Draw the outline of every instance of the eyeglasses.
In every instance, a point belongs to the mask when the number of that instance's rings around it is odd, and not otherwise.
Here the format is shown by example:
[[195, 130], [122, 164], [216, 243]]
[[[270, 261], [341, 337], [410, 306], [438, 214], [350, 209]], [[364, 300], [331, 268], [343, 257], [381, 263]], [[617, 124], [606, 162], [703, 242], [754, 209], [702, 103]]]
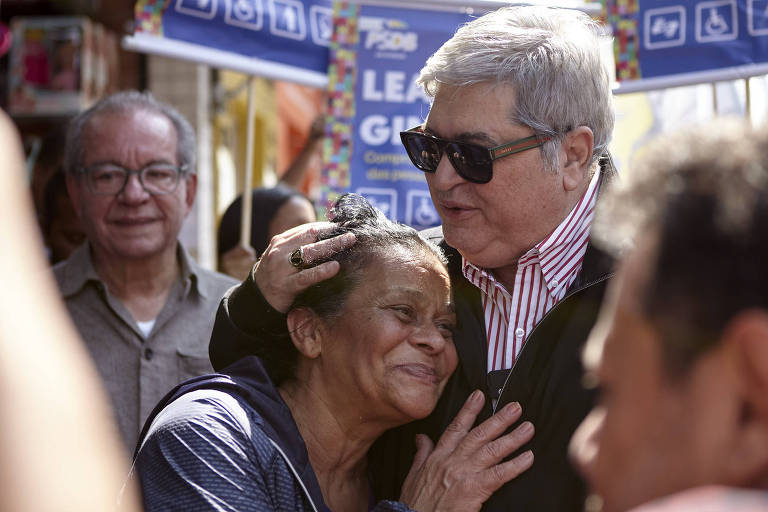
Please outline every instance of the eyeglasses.
[[85, 176], [88, 187], [92, 193], [100, 195], [117, 195], [123, 190], [131, 175], [136, 174], [144, 190], [153, 195], [162, 195], [174, 192], [178, 185], [181, 175], [186, 172], [186, 166], [174, 166], [170, 164], [155, 163], [138, 170], [133, 170], [113, 164], [99, 164], [79, 169]]
[[420, 126], [399, 133], [401, 140], [411, 160], [416, 167], [425, 172], [434, 173], [444, 152], [457, 173], [465, 180], [476, 183], [488, 183], [493, 178], [493, 161], [507, 156], [541, 146], [552, 138], [548, 136], [534, 135], [489, 148], [476, 144], [446, 140], [424, 133]]

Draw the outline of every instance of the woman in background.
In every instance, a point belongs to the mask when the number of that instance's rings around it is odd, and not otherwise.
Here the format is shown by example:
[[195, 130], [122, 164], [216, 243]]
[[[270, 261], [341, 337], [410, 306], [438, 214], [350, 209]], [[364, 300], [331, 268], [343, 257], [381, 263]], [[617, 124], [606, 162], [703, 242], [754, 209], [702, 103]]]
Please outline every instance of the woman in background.
[[293, 227], [315, 221], [316, 217], [313, 205], [303, 194], [287, 186], [278, 184], [276, 187], [252, 189], [252, 210], [250, 247], [239, 246], [242, 209], [242, 195], [238, 197], [226, 210], [219, 225], [218, 236], [219, 271], [242, 280], [246, 278], [256, 260], [266, 248], [272, 237]]

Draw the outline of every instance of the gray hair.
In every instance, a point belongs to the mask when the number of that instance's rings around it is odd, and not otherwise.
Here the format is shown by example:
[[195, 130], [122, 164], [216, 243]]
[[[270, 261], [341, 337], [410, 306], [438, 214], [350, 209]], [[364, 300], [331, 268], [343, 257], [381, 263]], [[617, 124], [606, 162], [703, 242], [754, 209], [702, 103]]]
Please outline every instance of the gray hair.
[[177, 109], [166, 103], [159, 101], [148, 91], [141, 92], [133, 90], [119, 92], [103, 98], [87, 110], [81, 113], [71, 120], [67, 130], [64, 160], [64, 167], [66, 172], [73, 173], [82, 165], [85, 149], [84, 132], [90, 121], [101, 114], [125, 112], [140, 110], [161, 114], [170, 120], [174, 127], [177, 135], [177, 159], [180, 166], [185, 166], [190, 173], [196, 173], [196, 140], [194, 130], [189, 122]]
[[516, 94], [516, 110], [510, 114], [512, 123], [528, 126], [537, 134], [553, 137], [542, 149], [545, 160], [553, 170], [557, 168], [559, 147], [565, 134], [576, 127], [588, 126], [594, 134], [592, 164], [607, 150], [614, 124], [613, 100], [607, 70], [601, 57], [600, 45], [601, 29], [587, 14], [573, 10], [532, 6], [500, 8], [460, 27], [454, 36], [430, 57], [423, 68], [417, 81], [430, 96], [435, 96], [441, 85], [460, 87], [486, 82], [512, 85]]

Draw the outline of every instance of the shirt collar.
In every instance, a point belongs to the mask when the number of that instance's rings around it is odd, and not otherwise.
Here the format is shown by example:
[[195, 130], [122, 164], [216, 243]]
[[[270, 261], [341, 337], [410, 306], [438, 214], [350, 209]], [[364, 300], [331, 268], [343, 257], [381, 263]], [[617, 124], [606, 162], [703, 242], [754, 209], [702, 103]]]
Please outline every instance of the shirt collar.
[[560, 280], [556, 280], [555, 276], [562, 273], [564, 260], [564, 255], [572, 254], [577, 246], [581, 246], [589, 235], [592, 223], [600, 179], [598, 172], [594, 174], [587, 189], [581, 198], [568, 215], [549, 236], [537, 244], [538, 254], [538, 259], [546, 283], [551, 293], [555, 291], [569, 277], [570, 273]]
[[[560, 260], [557, 256], [569, 250], [573, 245], [577, 244], [590, 229], [592, 224], [593, 214], [600, 182], [600, 173], [596, 171], [591, 179], [587, 189], [579, 201], [560, 224], [546, 237], [519, 258], [517, 267], [522, 267], [534, 264], [539, 264], [548, 289], [552, 293], [562, 285], [566, 280], [556, 281], [554, 277], [559, 267]], [[462, 256], [462, 270], [465, 277], [471, 282], [482, 289], [480, 283], [484, 280], [488, 281], [495, 286], [501, 286], [492, 275], [483, 269], [476, 266]]]
[[592, 212], [596, 201], [597, 191], [600, 179], [599, 173], [595, 172], [591, 180], [587, 189], [579, 201], [554, 231], [535, 246], [541, 258], [556, 251], [558, 249], [570, 244], [582, 233], [591, 226]]
[[101, 282], [101, 281], [93, 265], [90, 250], [90, 245], [87, 241], [75, 249], [63, 265], [67, 265], [68, 269], [62, 276], [60, 287], [63, 298], [67, 298], [73, 295], [82, 289], [88, 281]]
[[200, 266], [192, 259], [187, 251], [179, 241], [177, 250], [180, 266], [180, 270], [182, 281], [185, 285], [185, 292], [189, 292], [191, 286], [195, 286], [198, 293], [204, 298], [209, 298], [213, 292], [211, 288], [212, 283], [210, 279], [205, 279]]

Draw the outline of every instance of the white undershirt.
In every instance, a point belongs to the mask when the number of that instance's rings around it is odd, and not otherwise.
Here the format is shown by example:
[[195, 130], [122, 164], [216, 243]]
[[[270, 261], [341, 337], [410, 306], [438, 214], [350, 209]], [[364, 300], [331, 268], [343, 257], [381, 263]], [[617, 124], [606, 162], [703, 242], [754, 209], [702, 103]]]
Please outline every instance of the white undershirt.
[[136, 322], [139, 329], [142, 333], [144, 337], [148, 337], [155, 323], [156, 318], [148, 321], [143, 322], [139, 321]]

